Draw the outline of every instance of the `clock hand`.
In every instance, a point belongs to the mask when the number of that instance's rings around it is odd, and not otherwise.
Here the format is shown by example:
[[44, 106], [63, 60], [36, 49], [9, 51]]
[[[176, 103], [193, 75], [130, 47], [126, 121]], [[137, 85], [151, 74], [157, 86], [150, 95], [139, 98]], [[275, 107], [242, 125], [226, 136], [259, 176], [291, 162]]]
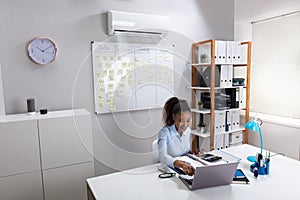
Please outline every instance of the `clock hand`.
[[43, 52], [45, 51], [43, 50], [37, 46], [35, 46], [37, 49]]
[[47, 47], [48, 48], [43, 49], [43, 52], [50, 48], [51, 47], [53, 46], [51, 45]]
[[54, 54], [54, 52], [49, 52], [45, 51], [44, 53], [50, 54]]

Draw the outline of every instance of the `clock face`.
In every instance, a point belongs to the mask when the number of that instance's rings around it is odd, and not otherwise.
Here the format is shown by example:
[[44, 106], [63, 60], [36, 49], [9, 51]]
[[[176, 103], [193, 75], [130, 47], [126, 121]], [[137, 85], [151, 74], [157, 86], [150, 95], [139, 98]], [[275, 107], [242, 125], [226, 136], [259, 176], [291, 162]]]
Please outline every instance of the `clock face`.
[[53, 62], [56, 58], [57, 54], [57, 49], [56, 45], [53, 41], [48, 38], [35, 38], [31, 40], [28, 45], [28, 54], [29, 56], [35, 63], [43, 65], [46, 65]]

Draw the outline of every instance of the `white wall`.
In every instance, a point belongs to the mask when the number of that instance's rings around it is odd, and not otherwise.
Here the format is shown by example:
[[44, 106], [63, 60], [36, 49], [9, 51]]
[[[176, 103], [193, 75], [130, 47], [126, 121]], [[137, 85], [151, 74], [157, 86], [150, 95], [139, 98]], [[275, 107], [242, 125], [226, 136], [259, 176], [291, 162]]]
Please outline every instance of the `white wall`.
[[0, 63], [0, 116], [3, 115], [5, 115], [5, 109], [4, 98], [3, 91], [2, 78], [1, 65], [1, 61]]
[[[288, 0], [284, 1], [278, 0], [266, 0], [262, 1], [258, 0], [235, 0], [235, 40], [252, 40], [252, 27], [251, 22], [259, 20], [266, 19], [270, 17], [281, 15], [283, 14], [300, 10], [300, 1], [296, 0]], [[272, 116], [264, 115], [264, 120], [265, 122], [262, 127], [264, 138], [265, 148], [269, 149], [275, 152], [281, 152], [292, 158], [300, 160], [300, 120], [294, 120], [287, 118], [279, 120], [283, 121], [284, 119], [284, 123], [278, 121]], [[249, 143], [255, 145], [259, 146], [259, 138], [258, 134], [249, 134]], [[290, 124], [288, 126], [284, 124]], [[250, 104], [251, 106], [251, 99]]]
[[[191, 52], [191, 42], [214, 38], [228, 40], [233, 39], [234, 22], [233, 10], [234, 4], [233, 0], [191, 0], [187, 1], [175, 0], [95, 0], [91, 1], [81, 0], [30, 0], [26, 1], [16, 0], [7, 1], [0, 0], [0, 22], [1, 26], [0, 39], [0, 61], [2, 65], [2, 73], [6, 114], [26, 112], [26, 99], [33, 96], [36, 100], [36, 109], [45, 108], [49, 110], [57, 110], [75, 108], [85, 108], [93, 114], [92, 70], [90, 52], [90, 42], [94, 40], [101, 41], [107, 38], [106, 31], [106, 11], [110, 9], [170, 16], [173, 30], [169, 37], [170, 43], [175, 45], [176, 50], [181, 54], [183, 58], [176, 58], [177, 62], [174, 64], [175, 78], [175, 91], [178, 96], [189, 99], [191, 95], [185, 87], [190, 85], [190, 68], [185, 65], [186, 60], [190, 60]], [[113, 114], [93, 115], [93, 130], [96, 162], [96, 174], [102, 174], [151, 163], [151, 143], [157, 137], [157, 133], [161, 126], [161, 109], [154, 110], [118, 113]], [[26, 43], [32, 38], [38, 36], [49, 36], [58, 44], [59, 52], [57, 60], [50, 65], [41, 67], [31, 62], [26, 55]]]

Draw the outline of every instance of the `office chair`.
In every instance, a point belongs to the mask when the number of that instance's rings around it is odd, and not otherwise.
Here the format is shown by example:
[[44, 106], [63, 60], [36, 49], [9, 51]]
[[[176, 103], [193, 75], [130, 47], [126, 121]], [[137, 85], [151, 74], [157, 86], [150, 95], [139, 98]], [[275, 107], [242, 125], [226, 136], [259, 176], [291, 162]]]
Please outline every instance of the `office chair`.
[[153, 141], [152, 146], [152, 161], [153, 163], [157, 163], [159, 162], [159, 158], [158, 145], [158, 139], [157, 139]]

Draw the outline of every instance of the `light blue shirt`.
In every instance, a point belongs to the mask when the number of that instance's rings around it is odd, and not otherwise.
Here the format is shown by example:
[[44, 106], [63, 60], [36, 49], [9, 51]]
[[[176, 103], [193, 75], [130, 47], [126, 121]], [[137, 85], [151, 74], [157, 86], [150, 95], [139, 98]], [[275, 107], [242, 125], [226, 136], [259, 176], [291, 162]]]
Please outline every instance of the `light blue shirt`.
[[191, 131], [189, 127], [182, 134], [182, 136], [180, 136], [176, 129], [175, 124], [171, 125], [173, 126], [164, 126], [160, 131], [158, 137], [159, 159], [160, 162], [167, 166], [174, 167], [173, 163], [176, 159], [174, 157], [182, 156], [190, 151], [190, 139]]

